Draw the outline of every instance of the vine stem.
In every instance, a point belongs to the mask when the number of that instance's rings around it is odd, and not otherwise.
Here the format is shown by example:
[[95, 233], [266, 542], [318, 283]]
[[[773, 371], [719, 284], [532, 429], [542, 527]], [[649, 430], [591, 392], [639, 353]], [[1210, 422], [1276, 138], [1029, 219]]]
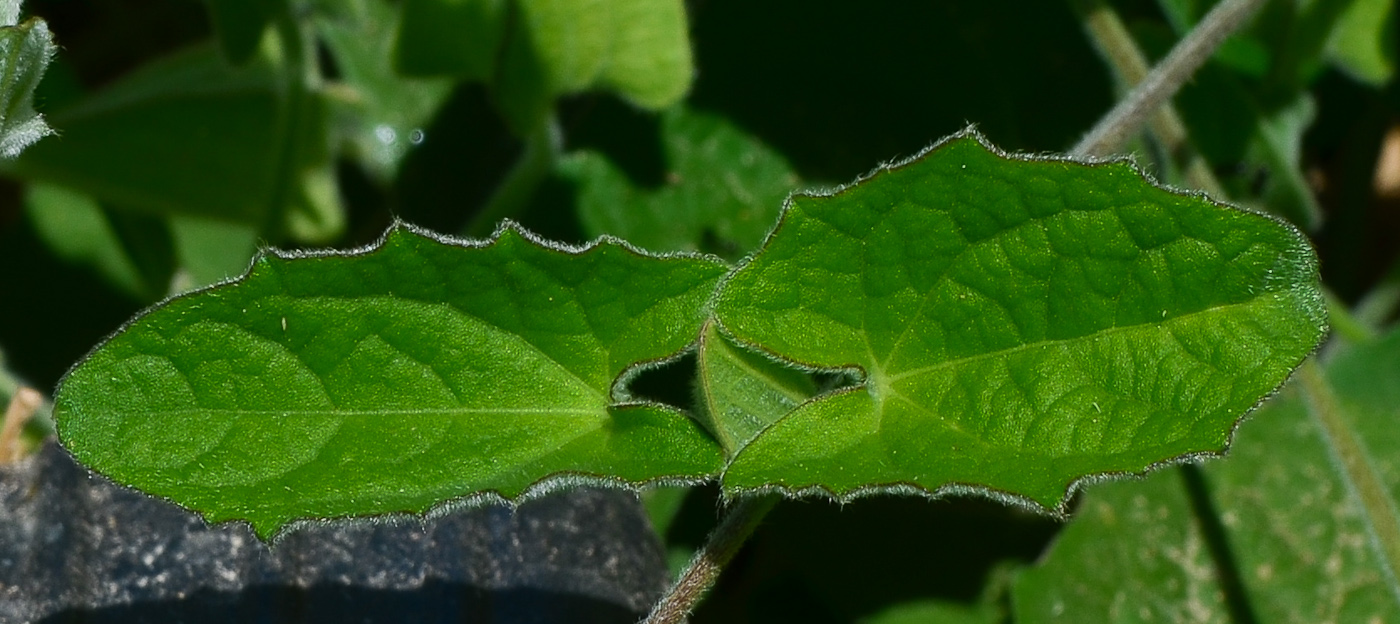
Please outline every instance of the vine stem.
[[1137, 130], [1178, 91], [1181, 86], [1214, 52], [1225, 39], [1240, 28], [1268, 0], [1224, 0], [1215, 6], [1128, 95], [1095, 125], [1073, 150], [1076, 155], [1105, 156], [1118, 151]]
[[720, 524], [716, 527], [676, 581], [649, 614], [642, 624], [677, 624], [682, 623], [716, 581], [722, 569], [737, 553], [762, 520], [778, 501], [781, 496], [769, 494], [741, 500], [730, 509]]
[[[1103, 0], [1072, 0], [1071, 5], [1079, 15], [1088, 34], [1124, 85], [1130, 88], [1143, 82], [1151, 71], [1147, 57], [1133, 39], [1116, 11]], [[1186, 124], [1172, 105], [1170, 95], [1149, 115], [1148, 124], [1151, 133], [1168, 156], [1181, 158], [1185, 179], [1194, 187], [1216, 197], [1225, 197], [1224, 189], [1203, 157], [1189, 145]], [[1080, 154], [1086, 155], [1105, 156], [1109, 154]]]
[[1348, 488], [1361, 505], [1367, 529], [1380, 560], [1380, 565], [1396, 597], [1400, 600], [1400, 581], [1397, 581], [1396, 570], [1400, 569], [1400, 516], [1392, 500], [1388, 489], [1367, 456], [1364, 447], [1343, 415], [1340, 401], [1315, 358], [1309, 358], [1298, 370], [1297, 377], [1310, 412], [1318, 424], [1331, 456]]

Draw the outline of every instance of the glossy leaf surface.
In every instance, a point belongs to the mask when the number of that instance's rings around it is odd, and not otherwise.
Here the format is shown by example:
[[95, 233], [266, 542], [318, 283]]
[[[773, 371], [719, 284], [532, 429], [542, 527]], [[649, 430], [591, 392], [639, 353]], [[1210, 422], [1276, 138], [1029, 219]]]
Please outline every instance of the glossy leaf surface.
[[[1194, 605], [1211, 605], [1212, 618], [1192, 617], [1194, 621], [1230, 621], [1220, 603], [1221, 584], [1217, 565], [1200, 527], [1208, 523], [1218, 525], [1238, 576], [1239, 597], [1260, 622], [1386, 622], [1400, 618], [1400, 592], [1382, 566], [1365, 521], [1367, 516], [1332, 459], [1319, 427], [1293, 384], [1242, 423], [1229, 457], [1203, 466], [1205, 492], [1214, 508], [1204, 518], [1187, 504], [1182, 478], [1168, 471], [1139, 482], [1096, 486], [1088, 492], [1080, 512], [1041, 564], [1021, 576], [1014, 591], [1018, 622], [1111, 621], [1116, 613], [1132, 614], [1132, 606], [1168, 622]], [[1393, 380], [1400, 375], [1400, 333], [1395, 333], [1345, 352], [1327, 365], [1328, 378], [1345, 398], [1345, 414], [1392, 494], [1400, 493], [1400, 462], [1394, 432], [1400, 401]]]
[[809, 402], [768, 429], [738, 455], [723, 477], [727, 493], [775, 487], [796, 492], [819, 490], [843, 497], [890, 487], [936, 493], [949, 489], [989, 489], [1058, 510], [1073, 485], [1086, 475], [1139, 471], [1183, 455], [1222, 451], [1237, 420], [1283, 381], [1320, 340], [1325, 326], [1314, 257], [1299, 232], [1271, 218], [1162, 190], [1123, 162], [1097, 165], [1006, 157], [984, 146], [974, 135], [954, 137], [921, 156], [828, 197], [796, 196], [763, 250], [726, 282], [717, 298], [716, 316], [735, 337], [804, 365], [862, 368], [863, 386]]
[[508, 227], [486, 246], [465, 248], [396, 227], [377, 248], [360, 254], [294, 258], [264, 255], [240, 281], [172, 300], [133, 321], [72, 371], [61, 384], [56, 409], [61, 438], [76, 458], [115, 480], [179, 502], [213, 520], [244, 519], [264, 538], [294, 519], [424, 511], [447, 500], [489, 493], [512, 499], [545, 482], [602, 481], [632, 485], [658, 480], [693, 480], [718, 473], [722, 452], [698, 426], [675, 409], [629, 400], [613, 384], [634, 363], [669, 357], [696, 339], [705, 302], [725, 266], [700, 257], [653, 258], [611, 242], [579, 252], [546, 248]]

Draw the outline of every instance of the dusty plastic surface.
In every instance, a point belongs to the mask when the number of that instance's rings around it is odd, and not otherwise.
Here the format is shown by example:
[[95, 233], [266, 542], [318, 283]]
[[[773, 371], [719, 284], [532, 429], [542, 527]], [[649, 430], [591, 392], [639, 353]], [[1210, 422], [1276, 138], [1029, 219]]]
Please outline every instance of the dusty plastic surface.
[[319, 526], [296, 530], [270, 549], [242, 525], [207, 526], [197, 517], [170, 504], [115, 486], [74, 464], [65, 450], [50, 442], [39, 453], [13, 466], [0, 467], [0, 622], [123, 622], [197, 623], [386, 622], [636, 622], [665, 588], [667, 575], [662, 553], [639, 506], [630, 494], [587, 489], [524, 503], [515, 513], [502, 506], [465, 510], [424, 522]]

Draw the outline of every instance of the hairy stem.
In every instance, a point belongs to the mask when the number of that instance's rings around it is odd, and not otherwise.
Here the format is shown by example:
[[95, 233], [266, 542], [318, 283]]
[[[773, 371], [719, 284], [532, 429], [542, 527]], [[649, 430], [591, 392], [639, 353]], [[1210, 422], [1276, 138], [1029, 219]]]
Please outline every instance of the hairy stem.
[[482, 238], [491, 234], [500, 220], [519, 214], [529, 202], [538, 187], [550, 173], [562, 149], [562, 135], [555, 117], [551, 115], [527, 137], [525, 147], [520, 157], [485, 205], [472, 219], [462, 231], [463, 236]]
[[[1084, 23], [1085, 29], [1122, 83], [1130, 87], [1141, 84], [1150, 73], [1147, 57], [1137, 45], [1116, 12], [1103, 0], [1072, 0], [1071, 4]], [[1154, 111], [1149, 110], [1148, 126], [1153, 136], [1168, 156], [1181, 162], [1186, 180], [1194, 187], [1216, 197], [1225, 197], [1224, 189], [1203, 157], [1189, 145], [1187, 126], [1170, 102], [1174, 89]], [[1079, 152], [1075, 152], [1084, 155], [1108, 155]]]
[[1400, 516], [1386, 487], [1370, 461], [1362, 444], [1343, 415], [1339, 400], [1315, 358], [1311, 358], [1299, 368], [1298, 379], [1310, 411], [1320, 428], [1334, 462], [1340, 470], [1343, 480], [1362, 507], [1366, 527], [1391, 590], [1400, 600], [1400, 582], [1397, 582], [1396, 570], [1400, 569]]
[[667, 593], [654, 607], [644, 624], [678, 624], [686, 618], [716, 581], [722, 569], [737, 553], [762, 520], [781, 497], [777, 495], [766, 495], [740, 500], [726, 515], [720, 524], [711, 532], [706, 541]]
[[1074, 149], [1073, 153], [1091, 156], [1107, 156], [1119, 150], [1147, 121], [1213, 53], [1226, 38], [1243, 26], [1249, 17], [1263, 5], [1266, 0], [1223, 0], [1204, 17], [1200, 23], [1177, 44], [1162, 62], [1152, 69], [1136, 87], [1086, 135]]

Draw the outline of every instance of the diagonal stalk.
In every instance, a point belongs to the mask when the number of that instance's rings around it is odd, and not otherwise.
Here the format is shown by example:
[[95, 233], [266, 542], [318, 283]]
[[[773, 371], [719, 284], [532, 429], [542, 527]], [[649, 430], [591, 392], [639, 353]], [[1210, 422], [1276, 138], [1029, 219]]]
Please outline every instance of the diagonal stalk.
[[721, 523], [711, 532], [707, 539], [677, 580], [653, 609], [642, 624], [678, 624], [684, 621], [714, 584], [723, 568], [737, 553], [762, 520], [780, 499], [779, 495], [769, 494], [740, 500], [725, 516]]
[[[1133, 39], [1116, 11], [1103, 0], [1071, 0], [1072, 7], [1079, 15], [1088, 34], [1124, 85], [1134, 87], [1146, 79], [1151, 70], [1146, 56]], [[1186, 180], [1194, 187], [1216, 197], [1225, 197], [1224, 189], [1203, 157], [1189, 145], [1186, 124], [1170, 101], [1171, 94], [1149, 115], [1148, 128], [1168, 157], [1181, 159]]]
[[1096, 124], [1072, 151], [1075, 155], [1104, 156], [1116, 152], [1177, 92], [1182, 85], [1214, 52], [1225, 39], [1244, 25], [1250, 16], [1268, 0], [1224, 0], [1214, 7], [1127, 96]]
[[552, 113], [544, 122], [526, 137], [523, 151], [515, 164], [493, 193], [487, 202], [462, 230], [463, 237], [484, 238], [493, 233], [502, 219], [516, 216], [525, 209], [535, 192], [552, 170], [562, 150], [562, 135], [557, 121]]
[[1390, 493], [1367, 455], [1364, 447], [1344, 417], [1339, 399], [1315, 358], [1310, 358], [1298, 369], [1297, 376], [1310, 412], [1318, 424], [1331, 456], [1347, 488], [1361, 505], [1365, 525], [1388, 583], [1396, 598], [1400, 601], [1400, 584], [1397, 580], [1396, 570], [1400, 570], [1400, 517]]

